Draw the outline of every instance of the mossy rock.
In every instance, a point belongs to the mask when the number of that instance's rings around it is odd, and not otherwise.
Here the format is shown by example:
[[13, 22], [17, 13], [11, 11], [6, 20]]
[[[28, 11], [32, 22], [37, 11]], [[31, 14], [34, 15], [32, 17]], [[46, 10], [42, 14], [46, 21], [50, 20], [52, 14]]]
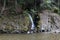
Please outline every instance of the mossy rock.
[[[9, 29], [10, 32], [16, 29], [14, 29], [14, 28], [18, 29], [16, 28], [17, 24], [19, 26], [19, 30], [22, 30], [27, 31], [28, 29], [29, 23], [30, 21], [28, 16], [21, 14], [22, 15], [12, 16], [8, 17], [4, 16], [1, 18], [0, 19], [0, 26], [1, 24], [6, 26], [4, 27], [6, 28], [2, 28], [2, 30], [4, 30], [8, 31]], [[1, 25], [1, 27], [2, 27], [2, 26]]]

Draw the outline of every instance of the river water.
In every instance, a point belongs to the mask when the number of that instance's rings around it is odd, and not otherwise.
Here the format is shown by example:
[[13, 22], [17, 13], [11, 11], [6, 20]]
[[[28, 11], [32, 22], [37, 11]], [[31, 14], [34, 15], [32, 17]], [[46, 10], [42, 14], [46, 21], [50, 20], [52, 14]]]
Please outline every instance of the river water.
[[60, 40], [60, 34], [53, 34], [41, 33], [37, 33], [39, 34], [36, 33], [34, 34], [0, 34], [0, 40]]

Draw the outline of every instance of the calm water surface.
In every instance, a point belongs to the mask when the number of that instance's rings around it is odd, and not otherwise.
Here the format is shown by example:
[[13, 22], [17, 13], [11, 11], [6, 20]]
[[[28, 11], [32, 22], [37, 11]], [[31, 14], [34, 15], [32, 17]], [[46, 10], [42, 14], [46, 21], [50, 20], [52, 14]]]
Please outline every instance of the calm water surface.
[[46, 34], [42, 33], [37, 33], [39, 34], [0, 34], [0, 40], [60, 40], [60, 34], [48, 34], [44, 33]]

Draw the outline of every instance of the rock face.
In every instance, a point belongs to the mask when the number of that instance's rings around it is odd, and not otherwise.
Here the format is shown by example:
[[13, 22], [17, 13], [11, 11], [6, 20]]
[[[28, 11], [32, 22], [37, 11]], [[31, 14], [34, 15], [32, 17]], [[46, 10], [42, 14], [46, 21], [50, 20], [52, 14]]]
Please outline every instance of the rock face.
[[45, 12], [41, 14], [40, 13], [41, 25], [41, 30], [45, 30], [45, 31], [49, 28], [50, 28], [51, 25], [50, 24], [48, 21], [49, 20], [48, 17], [49, 19], [47, 11], [45, 14]]
[[[34, 28], [34, 30], [31, 33], [38, 31], [39, 32], [40, 29], [41, 32], [50, 32], [51, 33], [55, 32], [55, 33], [59, 33], [60, 32], [60, 16], [59, 15], [48, 10], [44, 10], [44, 11], [42, 11], [42, 13], [38, 13], [39, 14], [38, 16], [40, 19], [39, 19], [40, 21], [34, 21], [38, 23], [38, 25], [37, 24], [34, 24], [34, 26], [32, 26], [33, 25], [33, 22], [34, 22], [33, 18], [29, 15], [29, 16], [26, 15], [25, 14], [16, 15], [16, 16], [9, 16], [9, 17], [3, 16], [0, 18], [0, 33], [27, 33], [27, 32], [29, 33], [28, 31], [31, 31], [32, 29], [31, 28]], [[35, 25], [37, 25], [36, 27]], [[30, 18], [29, 17], [30, 16]], [[32, 22], [33, 21], [33, 22]], [[38, 22], [39, 22], [39, 23]], [[35, 27], [34, 26], [35, 26]], [[38, 29], [37, 29], [38, 28]]]
[[3, 30], [5, 32], [16, 33], [14, 32], [20, 33], [22, 31], [27, 31], [28, 29], [29, 24], [29, 20], [28, 16], [26, 16], [23, 14], [15, 16], [12, 17], [11, 15], [10, 17], [2, 16], [0, 19], [0, 30]]
[[[54, 30], [55, 33], [57, 29], [60, 29], [60, 16], [57, 14], [56, 13], [52, 13], [51, 11], [46, 10], [42, 11], [42, 13], [40, 13], [40, 28], [41, 28], [41, 31], [45, 31], [45, 32], [52, 32]], [[60, 30], [59, 31], [60, 31]]]

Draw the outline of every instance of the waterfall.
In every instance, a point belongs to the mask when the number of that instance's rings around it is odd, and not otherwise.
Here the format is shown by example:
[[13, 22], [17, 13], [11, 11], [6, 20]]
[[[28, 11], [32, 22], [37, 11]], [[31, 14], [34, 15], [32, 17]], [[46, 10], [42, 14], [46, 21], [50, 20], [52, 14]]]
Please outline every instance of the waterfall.
[[[31, 12], [33, 11], [30, 11], [26, 12], [28, 11], [24, 11], [25, 14], [27, 14], [30, 20], [32, 25], [31, 26], [31, 31], [26, 32], [29, 34], [29, 33], [33, 33], [32, 29], [33, 31], [35, 26], [33, 20], [33, 19], [31, 15], [32, 13]], [[29, 13], [30, 13], [30, 14], [29, 15]]]
[[34, 25], [33, 19], [32, 18], [30, 14], [28, 14], [29, 17], [32, 24], [31, 26], [31, 30], [33, 30], [35, 26]]
[[[35, 25], [34, 24], [32, 16], [29, 14], [28, 15], [32, 24], [31, 26], [31, 30], [34, 30]], [[30, 34], [28, 33], [33, 33], [33, 31], [29, 31], [26, 33]]]

